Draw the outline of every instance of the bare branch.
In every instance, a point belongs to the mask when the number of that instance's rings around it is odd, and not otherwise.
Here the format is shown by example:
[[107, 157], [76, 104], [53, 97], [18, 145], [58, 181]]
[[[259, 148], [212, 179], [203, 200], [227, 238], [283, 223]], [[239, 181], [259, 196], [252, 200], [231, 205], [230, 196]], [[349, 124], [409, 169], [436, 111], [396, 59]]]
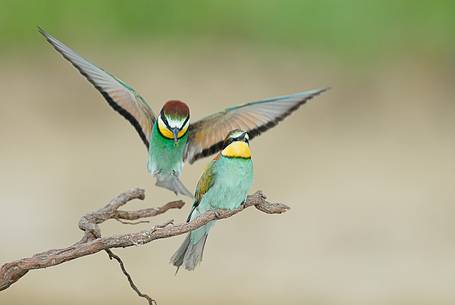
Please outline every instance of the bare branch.
[[181, 209], [185, 203], [180, 200], [178, 201], [173, 201], [168, 203], [161, 207], [157, 208], [153, 208], [143, 209], [135, 211], [125, 211], [117, 210], [115, 213], [114, 218], [118, 219], [131, 220], [136, 220], [142, 218], [157, 216], [166, 212], [170, 209]]
[[[94, 254], [100, 251], [107, 250], [110, 257], [117, 258], [109, 249], [143, 245], [157, 239], [167, 238], [183, 234], [200, 227], [211, 221], [230, 217], [253, 205], [262, 212], [270, 214], [280, 214], [289, 210], [288, 206], [278, 203], [271, 203], [267, 201], [265, 196], [259, 191], [252, 195], [248, 196], [246, 201], [240, 208], [233, 210], [215, 210], [204, 213], [190, 222], [176, 225], [171, 221], [161, 225], [156, 225], [148, 229], [133, 233], [123, 234], [106, 237], [101, 237], [101, 231], [98, 225], [103, 222], [110, 219], [135, 220], [162, 214], [171, 209], [179, 209], [184, 206], [184, 201], [175, 201], [167, 203], [161, 207], [131, 211], [123, 211], [118, 209], [133, 199], [145, 199], [144, 190], [136, 188], [119, 195], [112, 200], [104, 207], [97, 211], [88, 214], [82, 217], [79, 222], [79, 228], [85, 232], [84, 237], [78, 242], [65, 248], [48, 250], [29, 257], [4, 264], [0, 269], [0, 291], [6, 289], [16, 282], [30, 270], [46, 268], [88, 255]], [[132, 281], [121, 260], [117, 260], [121, 265], [123, 273], [127, 276], [131, 286], [141, 296], [148, 298], [149, 302], [153, 302], [153, 300], [139, 291]]]
[[139, 289], [135, 284], [132, 278], [129, 273], [128, 273], [124, 264], [120, 257], [113, 253], [110, 249], [106, 249], [105, 251], [107, 252], [110, 259], [114, 259], [118, 262], [123, 273], [127, 278], [131, 288], [135, 291], [138, 296], [146, 299], [149, 304], [150, 305], [156, 305], [157, 303], [156, 301], [146, 294], [142, 293]]
[[130, 221], [127, 221], [117, 218], [114, 219], [120, 223], [130, 225], [136, 225], [150, 223], [152, 222], [149, 220]]

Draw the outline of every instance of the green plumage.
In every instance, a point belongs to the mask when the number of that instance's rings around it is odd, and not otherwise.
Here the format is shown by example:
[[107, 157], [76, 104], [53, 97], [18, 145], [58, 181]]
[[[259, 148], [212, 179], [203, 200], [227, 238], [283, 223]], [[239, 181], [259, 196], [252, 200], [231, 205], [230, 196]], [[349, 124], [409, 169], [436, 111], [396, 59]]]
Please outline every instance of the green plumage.
[[[229, 158], [221, 155], [211, 162], [199, 181], [197, 186], [193, 208], [188, 220], [191, 221], [207, 211], [220, 208], [232, 210], [238, 208], [245, 200], [252, 183], [253, 175], [253, 167], [251, 159], [237, 158]], [[193, 270], [198, 263], [202, 260], [202, 256], [205, 243], [209, 231], [215, 222], [213, 221], [191, 232], [187, 237], [184, 242], [171, 259], [171, 262], [179, 268], [182, 264], [188, 270]]]
[[173, 173], [180, 174], [183, 167], [183, 158], [182, 158], [188, 137], [186, 133], [176, 144], [173, 139], [169, 139], [162, 136], [158, 130], [157, 123], [155, 120], [154, 126], [153, 124], [149, 148], [149, 154], [148, 169], [151, 174], [159, 172], [162, 174], [171, 174]]
[[156, 185], [164, 187], [176, 193], [181, 193], [190, 197], [192, 197], [192, 195], [178, 178], [180, 176], [183, 166], [183, 160], [182, 156], [188, 139], [188, 134], [186, 134], [175, 143], [173, 139], [169, 139], [162, 136], [158, 129], [157, 122], [156, 120], [152, 128], [152, 134], [150, 140], [149, 150], [148, 171], [157, 178]]

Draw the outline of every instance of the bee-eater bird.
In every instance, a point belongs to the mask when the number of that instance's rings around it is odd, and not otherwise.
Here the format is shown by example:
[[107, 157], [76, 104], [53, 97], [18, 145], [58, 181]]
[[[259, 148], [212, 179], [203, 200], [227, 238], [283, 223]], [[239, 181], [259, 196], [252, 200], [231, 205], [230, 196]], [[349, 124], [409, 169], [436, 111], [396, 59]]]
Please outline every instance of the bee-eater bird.
[[119, 113], [131, 123], [148, 149], [148, 171], [157, 178], [156, 185], [163, 187], [175, 192], [192, 197], [191, 194], [179, 179], [184, 161], [192, 163], [198, 159], [214, 154], [223, 148], [223, 141], [228, 132], [237, 128], [247, 131], [251, 139], [276, 125], [310, 99], [328, 89], [310, 90], [290, 95], [270, 98], [228, 108], [223, 111], [211, 115], [191, 124], [189, 120], [190, 114], [188, 106], [182, 101], [172, 100], [165, 103], [157, 117], [143, 97], [130, 86], [116, 77], [86, 60], [71, 49], [40, 28], [40, 32], [54, 48], [76, 68], [102, 95], [111, 107]]
[[[237, 129], [229, 133], [222, 145], [222, 150], [208, 166], [199, 180], [195, 193], [195, 198], [191, 212], [187, 220], [188, 222], [196, 218], [200, 215], [210, 210], [217, 209], [236, 209], [245, 201], [253, 179], [253, 167], [249, 145], [249, 138], [248, 133]], [[183, 243], [178, 249], [171, 259], [171, 263], [178, 268], [183, 265], [188, 270], [193, 270], [202, 259], [204, 247], [209, 231], [215, 222], [213, 220], [205, 225], [189, 233]]]

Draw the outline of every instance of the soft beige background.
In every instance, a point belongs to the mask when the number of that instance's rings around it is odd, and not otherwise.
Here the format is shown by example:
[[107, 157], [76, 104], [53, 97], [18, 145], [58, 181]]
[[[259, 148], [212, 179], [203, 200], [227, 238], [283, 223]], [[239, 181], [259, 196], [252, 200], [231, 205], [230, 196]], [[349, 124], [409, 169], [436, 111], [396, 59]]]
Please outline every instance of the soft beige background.
[[[217, 225], [209, 238], [203, 264], [194, 272], [180, 272], [177, 277], [167, 260], [181, 241], [181, 237], [157, 241], [143, 247], [118, 250], [140, 287], [154, 296], [163, 304], [237, 303], [260, 304], [450, 304], [454, 302], [455, 256], [453, 214], [455, 154], [454, 131], [453, 78], [415, 60], [379, 67], [373, 72], [360, 72], [339, 64], [314, 64], [306, 56], [290, 55], [276, 61], [266, 56], [258, 58], [248, 50], [212, 54], [194, 53], [182, 58], [156, 50], [130, 53], [119, 62], [119, 54], [91, 57], [135, 86], [157, 110], [165, 99], [179, 97], [190, 103], [194, 120], [234, 103], [331, 84], [333, 89], [303, 107], [282, 124], [252, 142], [255, 171], [254, 190], [263, 189], [270, 199], [288, 203], [293, 210], [281, 216], [269, 216], [250, 210]], [[147, 201], [130, 203], [131, 208], [149, 207], [176, 198], [171, 194], [155, 187], [145, 168], [146, 158], [144, 147], [128, 123], [111, 110], [96, 91], [59, 57], [50, 52], [46, 56], [27, 59], [27, 64], [15, 60], [5, 64], [0, 72], [3, 87], [0, 114], [0, 167], [0, 209], [4, 215], [0, 223], [1, 261], [8, 261], [50, 248], [65, 246], [81, 237], [76, 225], [81, 215], [102, 205], [117, 193], [134, 186], [146, 187]], [[107, 304], [143, 304], [128, 287], [116, 264], [101, 253], [49, 269], [31, 272], [0, 296], [0, 304]], [[183, 180], [193, 188], [208, 159], [185, 168]], [[184, 210], [169, 213], [156, 222], [173, 218], [182, 222], [188, 212], [188, 205]], [[138, 229], [115, 224], [102, 226], [106, 233]]]
[[[38, 23], [93, 61], [133, 85], [158, 112], [165, 99], [183, 98], [191, 107], [193, 121], [228, 106], [265, 97], [287, 94], [328, 85], [333, 89], [308, 103], [283, 123], [251, 142], [256, 174], [252, 191], [263, 190], [270, 200], [288, 204], [293, 208], [284, 215], [265, 215], [252, 209], [217, 224], [208, 240], [203, 263], [194, 272], [176, 271], [167, 262], [184, 237], [160, 240], [141, 247], [115, 250], [121, 255], [139, 287], [163, 304], [248, 304], [371, 305], [396, 304], [442, 305], [455, 303], [455, 232], [454, 217], [455, 139], [455, 63], [444, 38], [450, 23], [434, 12], [446, 12], [442, 4], [412, 8], [397, 0], [397, 7], [378, 1], [365, 13], [354, 0], [334, 11], [327, 2], [315, 15], [302, 4], [297, 11], [288, 3], [288, 10], [275, 19], [275, 6], [253, 6], [237, 10], [243, 23], [219, 12], [236, 13], [235, 5], [205, 11], [194, 8], [191, 16], [202, 16], [221, 27], [203, 25], [183, 27], [177, 21], [186, 22], [178, 8], [167, 7], [160, 21], [146, 16], [161, 9], [125, 8], [94, 3], [90, 11], [76, 3], [66, 6], [55, 1], [53, 5], [15, 8], [0, 11], [0, 36], [6, 40], [0, 44], [0, 264], [52, 248], [63, 247], [81, 238], [77, 225], [80, 216], [105, 204], [112, 197], [131, 187], [145, 187], [147, 200], [131, 202], [129, 208], [155, 207], [177, 197], [154, 186], [154, 180], [146, 172], [146, 150], [132, 127], [108, 106], [96, 90], [46, 44], [33, 27]], [[0, 305], [43, 304], [145, 304], [130, 289], [117, 264], [101, 253], [44, 270], [32, 271], [0, 295]], [[183, 181], [193, 189], [209, 158], [185, 167]], [[102, 225], [104, 235], [143, 229], [113, 222]], [[186, 220], [190, 201], [185, 208], [154, 219], [159, 224], [173, 217], [178, 223]], [[167, 37], [166, 15], [177, 24]], [[133, 27], [123, 27], [126, 19]]]

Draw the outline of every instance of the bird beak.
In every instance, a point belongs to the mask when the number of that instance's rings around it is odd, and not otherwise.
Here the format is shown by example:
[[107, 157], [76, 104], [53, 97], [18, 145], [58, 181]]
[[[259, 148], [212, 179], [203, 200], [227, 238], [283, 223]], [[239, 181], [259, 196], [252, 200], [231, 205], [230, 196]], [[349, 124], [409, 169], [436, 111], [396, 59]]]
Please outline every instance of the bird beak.
[[175, 145], [178, 141], [178, 136], [179, 130], [178, 128], [174, 128], [173, 131], [174, 141]]

